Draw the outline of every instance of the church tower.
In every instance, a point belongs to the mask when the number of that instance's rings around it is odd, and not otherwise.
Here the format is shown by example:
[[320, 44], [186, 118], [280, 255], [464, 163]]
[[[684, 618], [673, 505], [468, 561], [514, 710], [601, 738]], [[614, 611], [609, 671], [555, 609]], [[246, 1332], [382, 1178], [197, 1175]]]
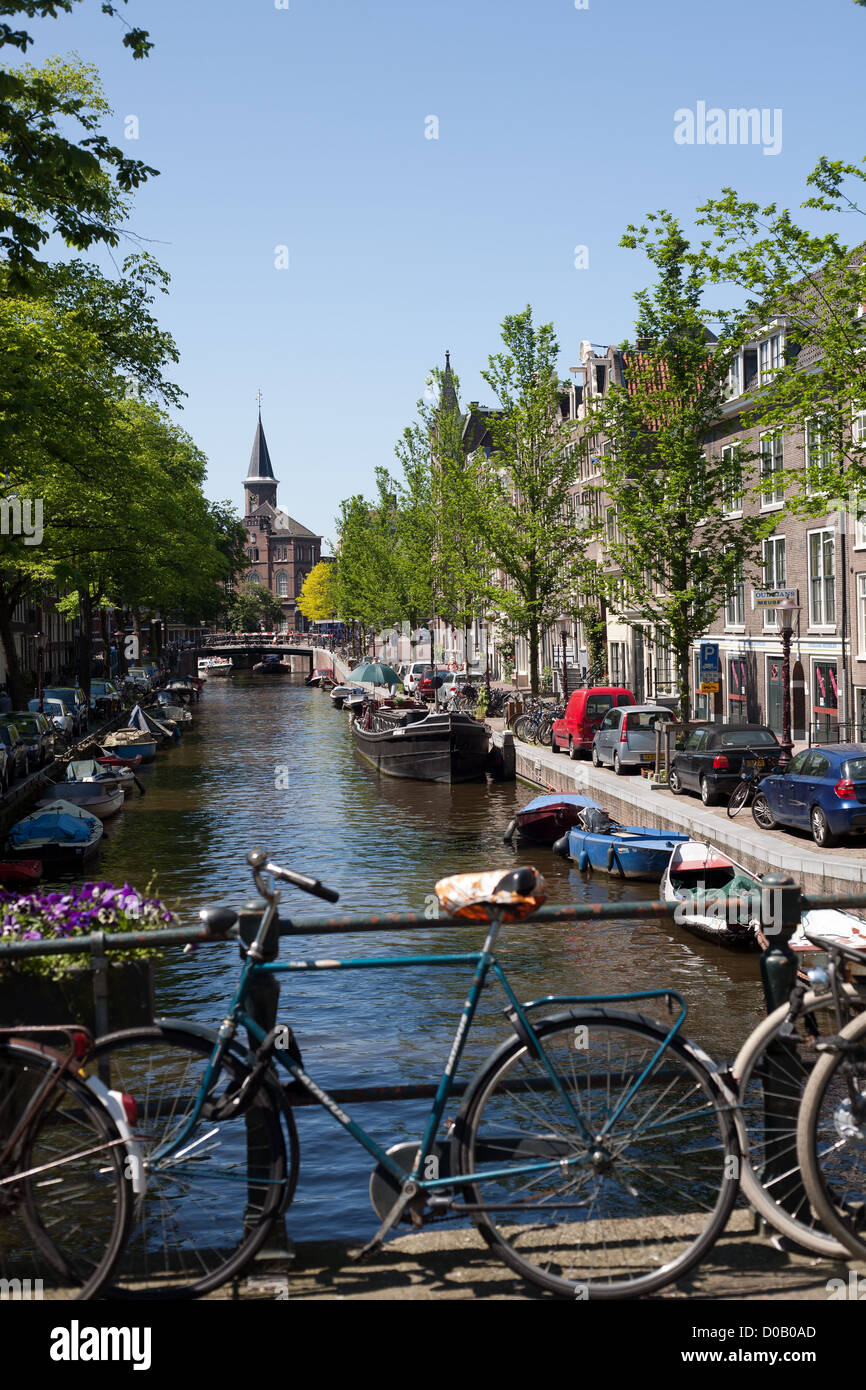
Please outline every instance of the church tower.
[[258, 421], [247, 475], [244, 482], [247, 516], [253, 514], [258, 506], [267, 503], [276, 508], [278, 482], [274, 474], [264, 433], [259, 409]]

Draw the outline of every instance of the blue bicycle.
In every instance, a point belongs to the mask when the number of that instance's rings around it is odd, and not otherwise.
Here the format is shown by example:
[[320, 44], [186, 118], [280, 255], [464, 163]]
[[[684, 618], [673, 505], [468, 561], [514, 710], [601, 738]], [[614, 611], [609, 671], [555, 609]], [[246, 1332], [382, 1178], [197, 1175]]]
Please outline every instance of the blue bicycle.
[[[109, 1035], [97, 1043], [94, 1059], [102, 1075], [137, 1101], [136, 1148], [142, 1159], [134, 1230], [115, 1281], [115, 1295], [175, 1298], [203, 1294], [239, 1272], [264, 1243], [291, 1200], [298, 1177], [299, 1149], [293, 1110], [299, 1104], [318, 1104], [375, 1162], [370, 1195], [381, 1224], [364, 1252], [376, 1248], [397, 1224], [468, 1217], [504, 1263], [544, 1290], [574, 1298], [617, 1298], [650, 1293], [677, 1279], [703, 1257], [727, 1223], [738, 1189], [739, 1154], [731, 1100], [708, 1057], [680, 1034], [687, 1009], [676, 991], [663, 989], [601, 996], [553, 996], [519, 1002], [494, 951], [503, 926], [530, 916], [544, 899], [543, 882], [534, 869], [461, 876], [437, 884], [438, 901], [455, 922], [481, 921], [486, 935], [480, 951], [279, 962], [276, 945], [279, 879], [333, 903], [338, 894], [253, 852], [247, 857], [266, 907], [242, 965], [239, 983], [218, 1031], [163, 1019], [150, 1028]], [[399, 1087], [401, 1096], [432, 1098], [429, 1116], [419, 1141], [385, 1150], [343, 1107], [375, 1093], [326, 1091], [307, 1072], [293, 1029], [282, 1023], [265, 1030], [256, 1020], [256, 995], [275, 987], [277, 975], [328, 970], [423, 968], [431, 965], [470, 969], [472, 980], [445, 1067], [436, 1083]], [[491, 974], [505, 992], [510, 1033], [468, 1084], [455, 1079], [482, 992]], [[234, 911], [217, 907], [200, 914], [212, 936], [227, 936], [238, 919]], [[671, 1023], [620, 1010], [621, 1003], [654, 1000], [667, 1004]], [[448, 1101], [462, 1096], [455, 1120], [443, 1121]], [[247, 1049], [237, 1035], [243, 1027], [252, 1043]]]

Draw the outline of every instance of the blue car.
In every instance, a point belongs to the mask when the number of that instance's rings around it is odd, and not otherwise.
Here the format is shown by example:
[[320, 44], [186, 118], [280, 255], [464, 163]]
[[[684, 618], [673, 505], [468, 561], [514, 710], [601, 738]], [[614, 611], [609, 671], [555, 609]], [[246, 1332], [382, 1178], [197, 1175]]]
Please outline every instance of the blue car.
[[817, 846], [824, 847], [832, 845], [840, 835], [866, 830], [866, 744], [833, 744], [804, 750], [791, 760], [786, 770], [769, 775], [761, 781], [752, 806], [754, 820], [760, 828], [771, 829], [778, 825], [809, 829]]

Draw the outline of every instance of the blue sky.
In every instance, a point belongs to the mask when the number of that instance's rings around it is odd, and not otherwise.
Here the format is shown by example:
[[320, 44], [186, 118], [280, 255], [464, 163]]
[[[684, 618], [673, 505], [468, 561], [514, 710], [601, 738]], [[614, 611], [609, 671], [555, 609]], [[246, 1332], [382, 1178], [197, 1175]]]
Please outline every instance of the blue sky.
[[[568, 0], [308, 0], [253, 0], [129, 0], [128, 18], [149, 30], [156, 46], [149, 59], [136, 63], [121, 45], [118, 23], [101, 15], [98, 0], [85, 0], [74, 15], [39, 25], [29, 61], [73, 50], [99, 67], [115, 114], [105, 130], [123, 144], [125, 117], [138, 116], [140, 137], [129, 150], [162, 173], [137, 194], [132, 226], [172, 276], [171, 298], [161, 300], [160, 319], [177, 339], [183, 357], [176, 378], [188, 395], [181, 420], [210, 459], [208, 492], [240, 505], [261, 388], [264, 422], [284, 509], [329, 538], [341, 497], [371, 488], [376, 465], [393, 466], [393, 444], [412, 417], [429, 368], [450, 348], [463, 399], [493, 403], [479, 372], [498, 345], [501, 319], [530, 302], [539, 321], [554, 320], [562, 347], [563, 376], [576, 361], [579, 341], [620, 342], [633, 325], [633, 292], [649, 278], [640, 255], [617, 247], [625, 225], [662, 206], [688, 220], [697, 204], [729, 183], [746, 196], [797, 206], [806, 175], [821, 154], [858, 161], [866, 151], [862, 90], [866, 11], [847, 0], [729, 0], [723, 5], [700, 0], [590, 0], [583, 10]], [[674, 112], [705, 106], [781, 109], [782, 151], [766, 156], [759, 145], [675, 144]], [[575, 246], [588, 247], [589, 268], [575, 270]], [[276, 268], [279, 247], [288, 247], [288, 269]]]

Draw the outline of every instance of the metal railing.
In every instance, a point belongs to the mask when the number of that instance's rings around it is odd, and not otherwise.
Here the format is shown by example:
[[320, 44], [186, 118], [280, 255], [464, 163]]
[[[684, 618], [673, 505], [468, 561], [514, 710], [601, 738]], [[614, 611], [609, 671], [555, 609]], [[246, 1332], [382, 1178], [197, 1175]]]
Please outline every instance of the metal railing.
[[820, 719], [811, 722], [808, 728], [808, 746], [819, 745], [829, 745], [841, 743], [857, 743], [866, 741], [866, 725], [859, 721], [847, 721], [843, 722], [833, 719]]

